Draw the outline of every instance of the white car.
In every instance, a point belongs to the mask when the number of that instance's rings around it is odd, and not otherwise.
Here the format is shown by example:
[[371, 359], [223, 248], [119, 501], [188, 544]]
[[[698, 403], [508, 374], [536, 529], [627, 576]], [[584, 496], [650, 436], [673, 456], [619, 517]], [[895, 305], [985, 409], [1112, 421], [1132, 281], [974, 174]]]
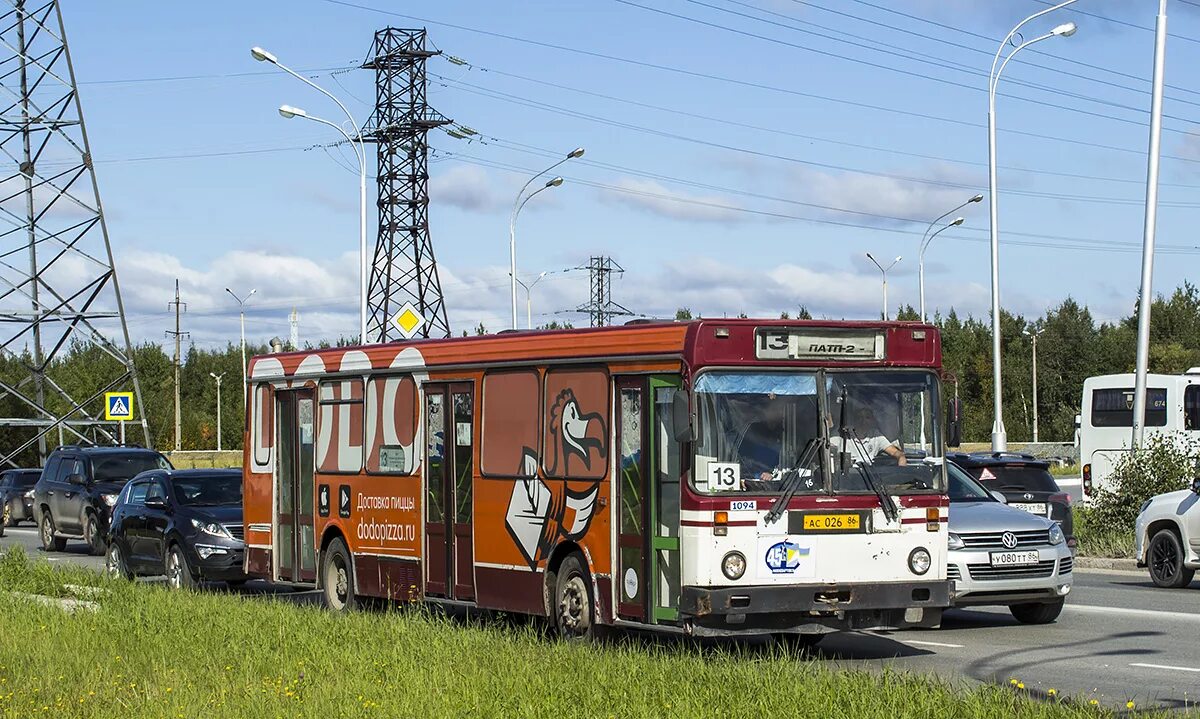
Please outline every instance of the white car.
[[1136, 548], [1135, 554], [1138, 567], [1148, 567], [1151, 579], [1159, 587], [1178, 588], [1187, 586], [1192, 580], [1196, 569], [1200, 568], [1200, 479], [1192, 481], [1192, 488], [1158, 495], [1146, 501], [1141, 508], [1135, 524]]

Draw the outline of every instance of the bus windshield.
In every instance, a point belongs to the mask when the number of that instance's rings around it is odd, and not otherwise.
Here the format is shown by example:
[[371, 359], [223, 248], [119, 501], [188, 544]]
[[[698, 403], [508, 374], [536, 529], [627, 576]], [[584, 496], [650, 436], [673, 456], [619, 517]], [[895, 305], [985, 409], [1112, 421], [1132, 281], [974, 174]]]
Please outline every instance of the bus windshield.
[[[712, 371], [698, 376], [695, 385], [698, 426], [694, 487], [704, 493], [779, 493], [789, 475], [798, 474], [798, 493], [872, 493], [879, 487], [891, 493], [940, 492], [944, 484], [941, 451], [936, 377], [930, 372], [897, 370], [843, 372], [754, 372]], [[818, 388], [823, 389], [824, 399], [818, 397]]]

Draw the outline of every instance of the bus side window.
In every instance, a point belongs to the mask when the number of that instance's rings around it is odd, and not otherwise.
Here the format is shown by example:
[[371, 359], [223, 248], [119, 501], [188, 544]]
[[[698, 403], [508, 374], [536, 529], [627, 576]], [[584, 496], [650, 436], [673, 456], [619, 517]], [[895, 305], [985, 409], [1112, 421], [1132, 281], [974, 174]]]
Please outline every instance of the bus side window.
[[366, 460], [367, 473], [412, 475], [417, 467], [415, 442], [416, 432], [416, 384], [410, 376], [371, 377], [367, 386], [367, 411], [366, 415], [368, 448]]
[[1185, 388], [1184, 399], [1185, 429], [1190, 430], [1196, 430], [1200, 429], [1200, 385], [1189, 385]]
[[535, 476], [537, 471], [540, 422], [540, 400], [541, 384], [537, 371], [532, 369], [489, 371], [483, 381], [481, 417], [481, 469], [484, 476], [513, 477]]

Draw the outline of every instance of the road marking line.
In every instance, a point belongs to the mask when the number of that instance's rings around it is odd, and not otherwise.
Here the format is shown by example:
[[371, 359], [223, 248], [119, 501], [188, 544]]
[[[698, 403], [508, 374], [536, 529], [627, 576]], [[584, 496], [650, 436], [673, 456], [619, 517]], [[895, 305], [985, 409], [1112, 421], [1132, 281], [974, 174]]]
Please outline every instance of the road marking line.
[[1184, 667], [1178, 666], [1142, 663], [1131, 663], [1130, 666], [1135, 667], [1182, 671], [1187, 672], [1200, 673], [1200, 668]]
[[906, 640], [906, 643], [914, 645], [948, 648], [963, 648], [964, 645], [948, 643], [935, 642], [915, 640]]
[[1200, 622], [1200, 614], [1181, 612], [1112, 607], [1104, 606], [1069, 604], [1064, 605], [1065, 610], [1082, 613], [1139, 616], [1148, 618], [1173, 619]]

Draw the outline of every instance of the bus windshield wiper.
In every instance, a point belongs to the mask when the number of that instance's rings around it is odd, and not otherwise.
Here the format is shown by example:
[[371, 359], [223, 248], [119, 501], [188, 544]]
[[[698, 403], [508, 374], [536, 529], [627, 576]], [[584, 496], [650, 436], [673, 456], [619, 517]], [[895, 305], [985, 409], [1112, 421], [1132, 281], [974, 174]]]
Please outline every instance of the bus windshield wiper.
[[810, 440], [797, 458], [785, 479], [781, 488], [781, 493], [765, 516], [765, 524], [772, 524], [781, 517], [791, 499], [798, 489], [802, 476], [801, 471], [806, 469], [816, 455], [824, 446], [824, 441], [818, 436]]
[[850, 435], [864, 460], [858, 466], [868, 486], [876, 495], [880, 499], [881, 507], [885, 517], [890, 521], [895, 521], [898, 517], [898, 510], [891, 496], [885, 492], [870, 470], [871, 458], [866, 457], [865, 445], [855, 431], [851, 428]]

